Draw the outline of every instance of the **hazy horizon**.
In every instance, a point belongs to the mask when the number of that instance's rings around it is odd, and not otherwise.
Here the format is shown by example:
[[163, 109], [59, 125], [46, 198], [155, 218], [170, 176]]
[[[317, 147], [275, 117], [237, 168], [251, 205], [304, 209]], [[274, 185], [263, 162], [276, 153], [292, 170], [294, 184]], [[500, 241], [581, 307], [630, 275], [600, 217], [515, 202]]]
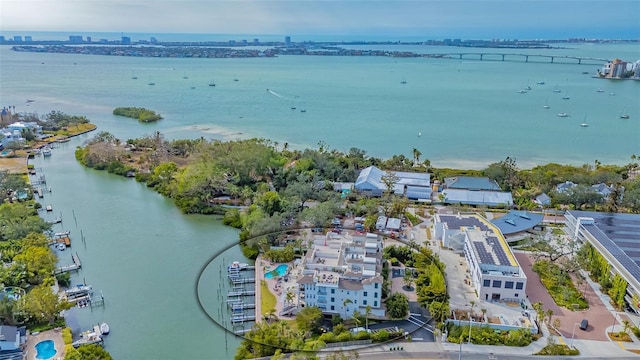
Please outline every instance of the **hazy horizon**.
[[264, 36], [288, 35], [294, 37], [314, 36], [371, 38], [420, 37], [427, 39], [454, 38], [487, 39], [562, 39], [574, 37], [617, 39], [640, 39], [640, 2], [636, 0], [493, 0], [486, 1], [444, 0], [407, 1], [403, 0], [363, 0], [321, 1], [294, 0], [278, 1], [246, 0], [228, 1], [181, 0], [141, 1], [107, 0], [102, 1], [70, 0], [3, 0], [0, 16], [0, 32], [66, 32], [70, 34], [112, 32], [159, 34], [190, 34], [245, 35], [264, 34]]

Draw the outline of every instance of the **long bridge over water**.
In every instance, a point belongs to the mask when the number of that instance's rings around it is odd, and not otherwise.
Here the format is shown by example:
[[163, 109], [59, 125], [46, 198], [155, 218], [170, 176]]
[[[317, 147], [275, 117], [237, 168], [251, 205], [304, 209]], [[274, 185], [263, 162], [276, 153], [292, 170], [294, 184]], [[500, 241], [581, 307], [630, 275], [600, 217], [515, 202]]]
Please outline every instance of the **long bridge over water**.
[[578, 64], [596, 64], [601, 65], [610, 61], [609, 59], [590, 57], [585, 57], [561, 55], [524, 54], [522, 53], [506, 53], [484, 52], [465, 52], [463, 53], [452, 53], [422, 54], [422, 56], [436, 58], [462, 59], [494, 61], [520, 61], [529, 62], [530, 58], [534, 62], [545, 62], [554, 63], [559, 59], [558, 63], [571, 63], [574, 61]]

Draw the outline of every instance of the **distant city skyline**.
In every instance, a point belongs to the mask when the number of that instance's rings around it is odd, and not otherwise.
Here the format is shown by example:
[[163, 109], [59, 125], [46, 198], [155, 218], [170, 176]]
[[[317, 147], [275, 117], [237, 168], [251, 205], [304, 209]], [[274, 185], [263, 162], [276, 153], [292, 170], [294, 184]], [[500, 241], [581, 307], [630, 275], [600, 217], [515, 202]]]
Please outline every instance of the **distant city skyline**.
[[495, 0], [491, 1], [445, 0], [408, 1], [404, 0], [375, 0], [309, 1], [303, 0], [273, 1], [249, 0], [228, 1], [182, 0], [138, 1], [110, 0], [97, 1], [77, 0], [3, 0], [0, 15], [0, 32], [63, 31], [78, 34], [86, 32], [165, 33], [227, 34], [273, 34], [291, 35], [293, 40], [302, 35], [348, 36], [359, 37], [382, 37], [423, 36], [427, 38], [519, 38], [526, 39], [543, 38], [554, 39], [571, 37], [640, 39], [640, 0]]

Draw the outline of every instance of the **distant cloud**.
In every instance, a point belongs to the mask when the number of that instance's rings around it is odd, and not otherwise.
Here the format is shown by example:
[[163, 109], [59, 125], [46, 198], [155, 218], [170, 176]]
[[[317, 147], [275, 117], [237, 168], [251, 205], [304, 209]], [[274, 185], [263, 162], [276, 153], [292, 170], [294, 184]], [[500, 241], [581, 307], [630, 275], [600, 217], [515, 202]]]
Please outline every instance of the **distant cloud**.
[[59, 31], [154, 32], [262, 34], [314, 34], [347, 35], [351, 34], [445, 36], [456, 37], [511, 37], [523, 34], [572, 34], [576, 36], [595, 36], [600, 32], [617, 32], [626, 37], [640, 35], [640, 0], [495, 0], [491, 1], [441, 0], [408, 1], [404, 0], [344, 0], [336, 1], [290, 0], [286, 1], [248, 0], [162, 0], [158, 1], [86, 0], [3, 0], [0, 18], [1, 30], [36, 31]]

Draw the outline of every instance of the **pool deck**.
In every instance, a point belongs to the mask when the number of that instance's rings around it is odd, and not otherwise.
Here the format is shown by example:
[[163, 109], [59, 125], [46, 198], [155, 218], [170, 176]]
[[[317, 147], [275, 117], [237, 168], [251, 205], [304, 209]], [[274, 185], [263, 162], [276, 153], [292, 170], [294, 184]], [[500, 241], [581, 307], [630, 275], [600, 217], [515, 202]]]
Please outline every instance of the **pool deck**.
[[49, 330], [33, 335], [30, 334], [25, 345], [24, 355], [26, 360], [36, 360], [36, 356], [37, 352], [35, 348], [35, 345], [42, 341], [47, 340], [53, 340], [55, 345], [56, 353], [52, 359], [63, 359], [65, 354], [64, 351], [64, 344], [61, 333], [61, 329], [52, 329], [54, 330]]

